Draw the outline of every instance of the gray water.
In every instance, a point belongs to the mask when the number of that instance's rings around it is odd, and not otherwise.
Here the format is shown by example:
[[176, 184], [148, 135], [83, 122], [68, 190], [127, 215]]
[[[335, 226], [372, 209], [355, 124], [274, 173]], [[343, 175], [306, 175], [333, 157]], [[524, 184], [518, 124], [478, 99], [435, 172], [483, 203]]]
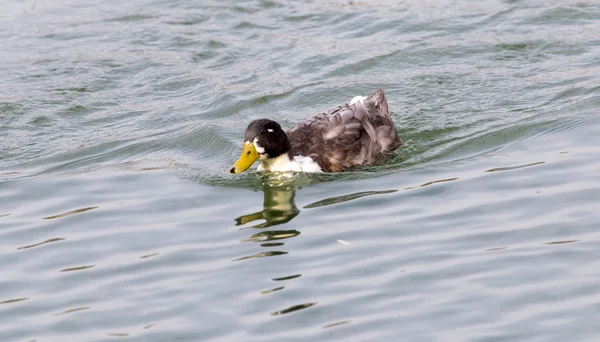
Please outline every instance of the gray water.
[[[7, 1], [3, 1], [0, 21], [0, 341], [598, 341], [600, 337], [600, 113], [600, 4], [588, 1], [210, 1]], [[399, 133], [407, 143], [386, 164], [333, 175], [300, 175], [294, 183], [277, 184], [252, 172], [233, 176], [226, 171], [240, 152], [244, 129], [251, 120], [265, 117], [277, 120], [286, 128], [314, 113], [370, 93], [382, 86]]]

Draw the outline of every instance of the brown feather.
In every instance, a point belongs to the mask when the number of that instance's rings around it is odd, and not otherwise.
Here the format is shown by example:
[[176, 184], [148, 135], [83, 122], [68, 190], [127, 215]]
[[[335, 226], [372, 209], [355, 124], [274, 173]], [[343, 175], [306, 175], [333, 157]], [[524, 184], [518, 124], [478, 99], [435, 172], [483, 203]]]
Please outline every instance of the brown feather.
[[308, 156], [317, 162], [323, 171], [330, 172], [336, 172], [363, 165], [373, 165], [382, 153], [393, 151], [402, 144], [388, 111], [388, 104], [382, 89], [377, 89], [377, 91], [363, 101], [351, 105], [347, 104], [333, 108], [326, 112], [318, 113], [287, 131], [291, 145], [290, 156]]

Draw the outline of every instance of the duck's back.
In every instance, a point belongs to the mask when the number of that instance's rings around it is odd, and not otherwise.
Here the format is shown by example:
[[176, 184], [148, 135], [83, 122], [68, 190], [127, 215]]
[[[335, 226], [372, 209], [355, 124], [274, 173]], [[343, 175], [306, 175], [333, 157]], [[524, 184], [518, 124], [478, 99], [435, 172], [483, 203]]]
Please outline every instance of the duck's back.
[[366, 99], [358, 97], [349, 104], [345, 104], [332, 109], [324, 113], [318, 113], [287, 131], [291, 146], [290, 156], [303, 156], [310, 157], [317, 162], [323, 171], [330, 172], [342, 171], [356, 166], [373, 165], [382, 153], [392, 151], [402, 144], [391, 118], [388, 113], [388, 104], [382, 89], [377, 89], [377, 91]]

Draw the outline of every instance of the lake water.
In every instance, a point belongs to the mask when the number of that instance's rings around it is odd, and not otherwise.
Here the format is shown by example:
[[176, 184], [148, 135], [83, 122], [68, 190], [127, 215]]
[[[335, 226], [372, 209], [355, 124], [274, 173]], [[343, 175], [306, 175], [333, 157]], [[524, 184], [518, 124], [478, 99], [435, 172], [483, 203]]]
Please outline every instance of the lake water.
[[[600, 4], [590, 1], [311, 1], [40, 1], [6, 0], [0, 16], [0, 341], [599, 341], [600, 332]], [[386, 164], [346, 173], [301, 176], [292, 184], [276, 184], [251, 172], [234, 176], [226, 172], [240, 152], [245, 126], [254, 118], [272, 118], [288, 128], [312, 114], [373, 92], [378, 87], [384, 88], [400, 136], [407, 142]]]

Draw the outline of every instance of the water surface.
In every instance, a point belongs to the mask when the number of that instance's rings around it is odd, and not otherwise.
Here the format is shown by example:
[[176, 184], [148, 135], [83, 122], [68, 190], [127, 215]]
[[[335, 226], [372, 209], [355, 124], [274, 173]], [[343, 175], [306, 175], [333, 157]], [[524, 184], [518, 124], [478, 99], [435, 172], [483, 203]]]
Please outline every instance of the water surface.
[[[600, 6], [590, 1], [534, 1], [335, 1], [301, 2], [265, 1], [135, 1], [129, 2], [7, 1], [0, 16], [0, 269], [0, 340], [5, 341], [334, 341], [595, 341], [600, 333], [600, 244], [598, 202], [600, 186]], [[288, 127], [312, 114], [374, 91], [384, 87], [398, 132], [407, 143], [384, 164], [338, 175], [301, 175], [296, 182], [274, 184], [252, 172], [234, 176], [225, 172], [240, 150], [244, 130], [249, 121], [267, 116]]]

